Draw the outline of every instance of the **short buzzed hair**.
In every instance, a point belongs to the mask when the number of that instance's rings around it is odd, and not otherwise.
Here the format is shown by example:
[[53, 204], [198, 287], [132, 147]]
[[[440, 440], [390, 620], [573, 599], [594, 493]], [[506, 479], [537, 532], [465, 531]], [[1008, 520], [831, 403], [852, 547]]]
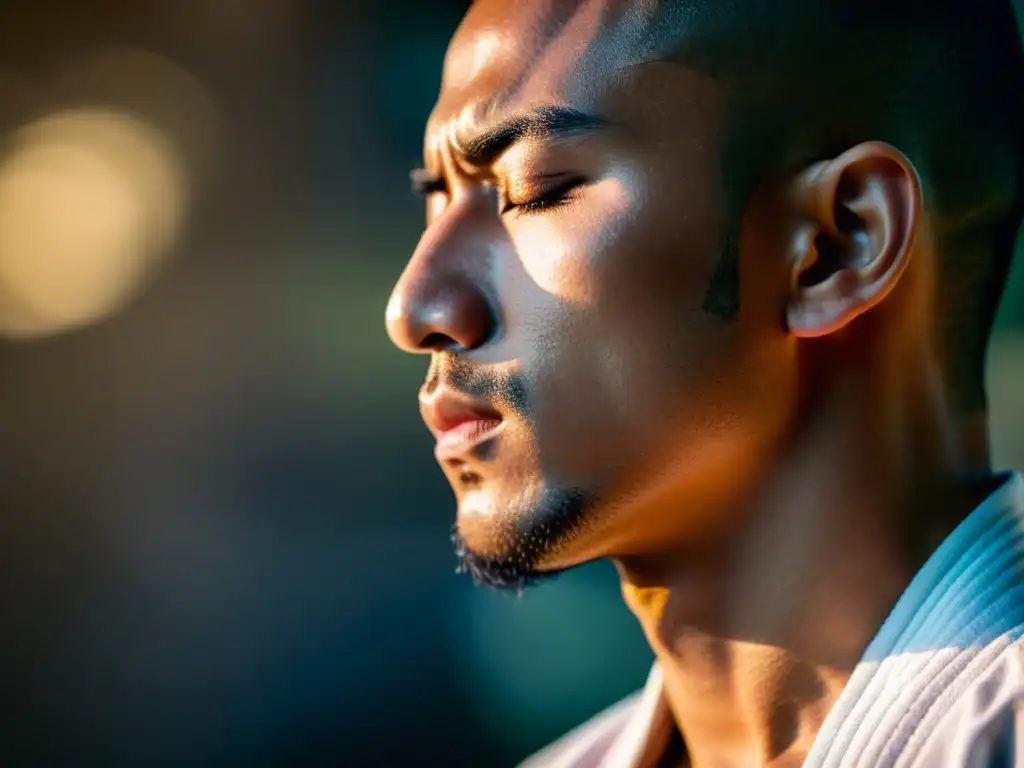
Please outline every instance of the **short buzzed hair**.
[[735, 239], [740, 217], [754, 190], [770, 178], [833, 156], [865, 140], [887, 141], [906, 154], [921, 176], [925, 203], [937, 254], [938, 349], [946, 370], [954, 407], [965, 413], [985, 407], [983, 358], [1009, 268], [1022, 211], [1024, 128], [1024, 59], [1016, 20], [1009, 0], [758, 0], [663, 0], [655, 12], [647, 48], [647, 57], [673, 60], [714, 77], [722, 89], [727, 115], [723, 168], [729, 218], [723, 252], [705, 302], [705, 309], [728, 319], [739, 313], [738, 268]]

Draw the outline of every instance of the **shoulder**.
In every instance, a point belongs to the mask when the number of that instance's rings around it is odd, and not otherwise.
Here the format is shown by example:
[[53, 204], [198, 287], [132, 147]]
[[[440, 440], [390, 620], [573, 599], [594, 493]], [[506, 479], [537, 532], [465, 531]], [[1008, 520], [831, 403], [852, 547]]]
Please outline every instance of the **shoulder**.
[[638, 709], [642, 692], [638, 692], [616, 703], [576, 728], [520, 764], [519, 768], [582, 768], [596, 765], [598, 761], [608, 750]]

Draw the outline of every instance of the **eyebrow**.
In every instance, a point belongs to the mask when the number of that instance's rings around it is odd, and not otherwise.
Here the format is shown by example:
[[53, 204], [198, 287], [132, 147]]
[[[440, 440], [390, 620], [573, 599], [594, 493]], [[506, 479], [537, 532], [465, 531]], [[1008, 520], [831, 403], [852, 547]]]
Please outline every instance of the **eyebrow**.
[[[560, 106], [545, 106], [511, 117], [478, 135], [454, 143], [454, 149], [470, 166], [481, 167], [490, 165], [513, 145], [526, 138], [541, 139], [556, 139], [594, 132], [605, 128], [610, 124], [607, 120], [572, 108]], [[423, 195], [445, 191], [447, 186], [442, 176], [423, 169], [416, 169], [409, 174], [413, 193]]]
[[554, 139], [594, 132], [607, 126], [608, 122], [601, 118], [572, 108], [560, 106], [544, 106], [523, 114], [514, 116], [474, 137], [456, 142], [455, 148], [468, 164], [479, 167], [491, 164], [514, 144], [526, 138], [545, 139]]

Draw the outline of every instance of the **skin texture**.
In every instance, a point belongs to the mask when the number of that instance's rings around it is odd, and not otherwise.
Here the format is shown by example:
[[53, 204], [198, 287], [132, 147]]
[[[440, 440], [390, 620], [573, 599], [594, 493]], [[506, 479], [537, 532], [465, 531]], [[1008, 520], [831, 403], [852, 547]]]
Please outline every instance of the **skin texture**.
[[[477, 0], [454, 38], [445, 63], [442, 91], [426, 129], [425, 171], [416, 183], [428, 193], [428, 224], [387, 306], [387, 328], [396, 346], [432, 357], [420, 400], [426, 414], [446, 397], [502, 417], [498, 430], [440, 461], [458, 499], [456, 543], [467, 569], [484, 582], [509, 587], [598, 558], [614, 559], [627, 603], [637, 616], [664, 670], [667, 698], [685, 746], [684, 765], [799, 765], [859, 656], [926, 555], [983, 496], [988, 467], [984, 413], [955, 413], [935, 348], [935, 261], [918, 172], [897, 147], [866, 141], [759, 186], [736, 225], [725, 214], [721, 163], [726, 110], [714, 79], [683, 65], [645, 59], [643, 44], [651, 3], [559, 2]], [[738, 249], [739, 311], [729, 322], [707, 310], [708, 288], [726, 246]], [[516, 118], [513, 141], [487, 147], [478, 137]], [[597, 118], [577, 125], [560, 108]]]

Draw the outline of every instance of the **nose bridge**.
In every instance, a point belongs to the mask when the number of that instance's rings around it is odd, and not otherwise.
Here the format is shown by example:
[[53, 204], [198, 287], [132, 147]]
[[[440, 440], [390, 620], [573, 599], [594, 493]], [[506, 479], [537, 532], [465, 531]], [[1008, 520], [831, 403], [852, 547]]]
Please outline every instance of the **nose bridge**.
[[402, 293], [404, 302], [430, 303], [436, 300], [437, 295], [449, 291], [449, 286], [474, 280], [471, 274], [474, 264], [471, 254], [466, 253], [473, 248], [467, 240], [472, 239], [466, 231], [467, 212], [463, 201], [453, 201], [425, 229], [395, 289], [395, 293]]
[[469, 200], [456, 198], [428, 225], [393, 291], [387, 310], [387, 328], [393, 342], [401, 349], [411, 352], [423, 352], [452, 347], [471, 349], [483, 344], [494, 332], [495, 316], [490, 304], [486, 284], [486, 247]]
[[469, 265], [464, 253], [469, 236], [466, 230], [470, 213], [469, 206], [464, 193], [457, 193], [452, 201], [430, 221], [420, 238], [409, 263], [410, 267], [420, 264], [433, 271], [454, 273]]

